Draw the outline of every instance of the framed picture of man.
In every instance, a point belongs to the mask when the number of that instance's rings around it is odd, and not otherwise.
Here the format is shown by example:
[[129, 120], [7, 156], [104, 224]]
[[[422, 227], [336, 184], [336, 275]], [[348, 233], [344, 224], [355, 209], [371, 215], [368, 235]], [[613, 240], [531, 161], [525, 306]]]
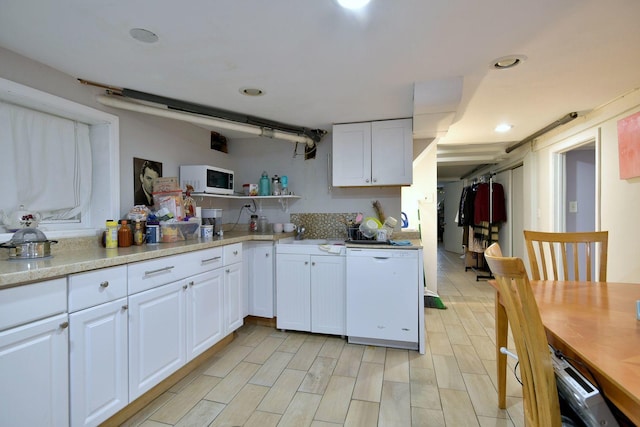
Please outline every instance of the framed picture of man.
[[162, 176], [162, 163], [160, 162], [142, 159], [133, 157], [134, 167], [133, 166], [134, 197], [134, 205], [140, 205], [153, 206], [153, 201], [152, 193], [153, 189], [153, 183], [155, 179]]

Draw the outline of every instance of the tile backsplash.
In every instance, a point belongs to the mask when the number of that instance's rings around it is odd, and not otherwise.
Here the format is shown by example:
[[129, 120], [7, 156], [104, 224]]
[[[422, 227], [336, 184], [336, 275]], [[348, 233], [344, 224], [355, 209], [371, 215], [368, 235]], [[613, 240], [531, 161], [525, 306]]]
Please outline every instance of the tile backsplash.
[[[356, 213], [301, 213], [290, 215], [290, 221], [298, 226], [304, 226], [306, 230], [305, 234], [305, 238], [310, 239], [334, 239], [345, 240], [347, 237], [347, 221], [355, 219]], [[401, 233], [396, 229], [392, 238], [413, 239], [420, 239], [419, 232], [405, 232]]]

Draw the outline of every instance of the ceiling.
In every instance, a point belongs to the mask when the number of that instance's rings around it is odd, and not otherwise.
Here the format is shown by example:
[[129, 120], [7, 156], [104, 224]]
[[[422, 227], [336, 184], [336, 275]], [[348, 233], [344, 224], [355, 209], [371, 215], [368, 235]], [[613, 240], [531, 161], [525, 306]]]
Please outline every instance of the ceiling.
[[[456, 179], [479, 164], [494, 163], [504, 157], [504, 149], [571, 112], [586, 113], [640, 86], [640, 0], [482, 0], [373, 0], [365, 9], [355, 12], [342, 9], [334, 0], [192, 0], [185, 2], [165, 0], [56, 0], [0, 0], [0, 46], [82, 79], [210, 106], [307, 128], [329, 130], [334, 123], [413, 117], [417, 148], [437, 138], [439, 179]], [[519, 66], [504, 70], [492, 69], [493, 59], [516, 54], [524, 59]], [[142, 27], [158, 35], [159, 41], [149, 44], [132, 39], [129, 30]], [[266, 94], [251, 98], [240, 94], [240, 88], [261, 88]], [[514, 125], [510, 133], [498, 134], [493, 129], [500, 121]]]

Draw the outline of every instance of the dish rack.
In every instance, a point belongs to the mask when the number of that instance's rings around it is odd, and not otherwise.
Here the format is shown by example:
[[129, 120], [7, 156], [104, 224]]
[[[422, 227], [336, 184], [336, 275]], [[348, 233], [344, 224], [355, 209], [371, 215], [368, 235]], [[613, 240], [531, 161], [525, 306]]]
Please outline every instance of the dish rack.
[[363, 235], [361, 231], [359, 230], [359, 226], [346, 226], [347, 235], [347, 239], [356, 241], [357, 240], [376, 240], [376, 238], [375, 237], [369, 238]]

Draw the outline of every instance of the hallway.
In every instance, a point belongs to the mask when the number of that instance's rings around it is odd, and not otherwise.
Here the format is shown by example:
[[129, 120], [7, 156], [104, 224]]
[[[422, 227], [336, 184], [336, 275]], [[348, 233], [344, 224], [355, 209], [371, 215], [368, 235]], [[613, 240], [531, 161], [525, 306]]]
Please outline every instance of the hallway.
[[425, 309], [427, 347], [425, 356], [413, 351], [349, 344], [339, 337], [280, 331], [264, 326], [245, 325], [231, 344], [126, 422], [124, 426], [162, 427], [173, 426], [289, 426], [293, 427], [382, 426], [396, 427], [403, 426], [523, 426], [521, 390], [512, 373], [508, 374], [508, 410], [498, 409], [495, 383], [494, 294], [485, 281], [476, 281], [475, 271], [465, 272], [463, 262], [458, 255], [438, 249], [438, 285], [441, 298], [448, 310]]

